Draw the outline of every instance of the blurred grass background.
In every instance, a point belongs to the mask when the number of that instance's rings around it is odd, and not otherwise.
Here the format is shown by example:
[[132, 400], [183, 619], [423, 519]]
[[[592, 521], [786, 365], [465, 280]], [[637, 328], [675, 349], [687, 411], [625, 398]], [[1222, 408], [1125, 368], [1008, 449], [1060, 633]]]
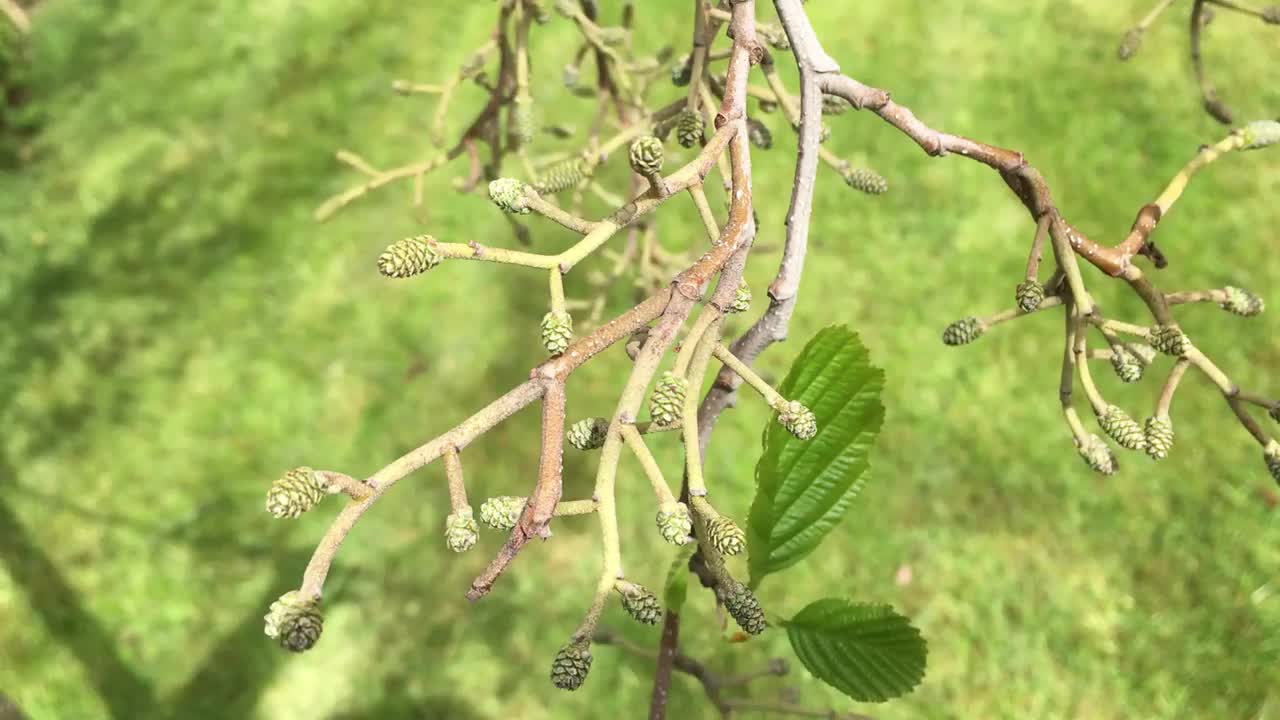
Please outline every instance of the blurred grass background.
[[[298, 463], [366, 475], [518, 383], [537, 359], [544, 288], [538, 274], [479, 264], [451, 263], [414, 282], [388, 282], [373, 271], [373, 258], [388, 242], [413, 233], [510, 246], [511, 230], [485, 197], [453, 194], [448, 171], [428, 177], [426, 207], [413, 211], [406, 186], [370, 195], [322, 227], [309, 216], [318, 202], [357, 179], [331, 159], [344, 146], [386, 167], [422, 156], [434, 100], [391, 96], [392, 77], [434, 82], [487, 36], [494, 7], [401, 2], [46, 1], [36, 11], [24, 121], [7, 123], [0, 203], [0, 428], [0, 688], [32, 718], [499, 718], [638, 717], [647, 701], [652, 665], [602, 646], [586, 688], [570, 696], [549, 687], [547, 665], [586, 607], [597, 570], [593, 522], [561, 522], [553, 542], [527, 550], [490, 598], [470, 606], [461, 594], [502, 540], [491, 532], [471, 554], [452, 556], [440, 540], [447, 501], [438, 464], [404, 483], [351, 534], [326, 587], [327, 629], [316, 650], [292, 657], [261, 636], [261, 618], [272, 599], [295, 585], [337, 502], [294, 522], [273, 522], [261, 505], [269, 481]], [[1280, 718], [1280, 519], [1260, 454], [1204, 380], [1192, 377], [1174, 405], [1180, 442], [1164, 464], [1127, 454], [1117, 477], [1092, 476], [1074, 453], [1056, 408], [1060, 320], [1051, 316], [1001, 328], [974, 346], [944, 350], [938, 332], [954, 318], [1009, 306], [1033, 227], [991, 171], [958, 158], [930, 159], [872, 115], [832, 117], [834, 150], [882, 171], [893, 189], [880, 199], [853, 195], [830, 171], [821, 174], [805, 288], [790, 344], [770, 349], [762, 368], [778, 377], [809, 334], [835, 321], [858, 328], [888, 374], [887, 417], [868, 489], [820, 554], [762, 587], [765, 606], [784, 615], [825, 594], [891, 602], [919, 621], [932, 647], [926, 684], [907, 699], [860, 709], [881, 718]], [[1062, 210], [1086, 233], [1112, 242], [1197, 147], [1224, 132], [1198, 108], [1180, 12], [1156, 26], [1136, 60], [1119, 65], [1114, 47], [1146, 2], [976, 0], [808, 5], [827, 47], [856, 78], [887, 88], [934, 126], [1024, 151], [1051, 182]], [[1197, 178], [1158, 235], [1173, 264], [1156, 279], [1169, 290], [1238, 284], [1277, 298], [1280, 153], [1231, 156]], [[1206, 54], [1225, 98], [1244, 119], [1276, 115], [1276, 30], [1223, 12], [1207, 33]], [[1244, 386], [1276, 392], [1277, 315], [1242, 321], [1207, 306], [1180, 312], [1188, 332]], [[537, 414], [526, 411], [465, 452], [472, 497], [525, 492], [535, 471]], [[721, 421], [709, 462], [722, 504], [744, 517], [765, 409], [747, 399]], [[650, 502], [638, 468], [625, 463], [620, 496], [628, 575], [657, 587], [672, 553], [653, 538]], [[587, 126], [591, 107], [558, 89], [559, 69], [572, 49], [570, 29], [558, 19], [533, 34], [543, 118]], [[687, 611], [688, 647], [718, 668], [751, 668], [786, 646], [777, 632], [747, 646], [720, 643], [709, 596], [698, 593]], [[754, 154], [762, 245], [779, 245], [793, 160], [789, 135], [775, 114], [776, 150]], [[626, 363], [615, 351], [573, 377], [570, 417], [608, 413]], [[643, 47], [686, 38], [684, 2], [661, 0], [641, 6]], [[665, 243], [688, 247], [702, 232], [690, 204], [674, 201], [658, 222]], [[1145, 417], [1159, 381], [1121, 388], [1103, 368], [1108, 396]], [[808, 705], [856, 708], [799, 671], [788, 680]], [[671, 717], [710, 717], [697, 686], [678, 677]], [[569, 450], [567, 494], [589, 493], [594, 458]], [[1092, 275], [1098, 297], [1113, 313], [1141, 316], [1124, 291]], [[613, 607], [605, 619], [639, 643], [656, 644], [656, 630], [634, 627]], [[776, 259], [758, 252], [747, 271], [760, 299]], [[562, 248], [569, 235], [547, 223], [535, 225], [535, 247]], [[456, 132], [481, 91], [467, 87], [450, 130]], [[654, 443], [669, 468], [679, 456], [670, 438]]]

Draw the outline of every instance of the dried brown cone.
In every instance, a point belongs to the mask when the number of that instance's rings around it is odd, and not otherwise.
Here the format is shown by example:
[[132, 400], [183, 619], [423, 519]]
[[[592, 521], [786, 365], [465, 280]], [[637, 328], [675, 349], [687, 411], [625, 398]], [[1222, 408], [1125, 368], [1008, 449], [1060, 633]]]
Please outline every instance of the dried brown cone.
[[381, 274], [393, 278], [405, 278], [425, 272], [437, 266], [442, 259], [434, 238], [428, 235], [421, 235], [400, 240], [389, 246], [377, 259], [377, 265]]

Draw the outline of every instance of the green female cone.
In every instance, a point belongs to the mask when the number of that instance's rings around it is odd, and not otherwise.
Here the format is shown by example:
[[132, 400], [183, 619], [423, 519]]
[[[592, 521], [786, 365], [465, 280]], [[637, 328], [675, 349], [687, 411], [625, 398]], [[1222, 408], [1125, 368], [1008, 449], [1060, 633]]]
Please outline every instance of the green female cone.
[[268, 614], [264, 618], [265, 623], [264, 632], [270, 638], [274, 639], [283, 647], [294, 652], [302, 652], [311, 648], [316, 644], [323, 630], [323, 615], [319, 606], [319, 601], [306, 599], [297, 591], [289, 591], [271, 604]]
[[490, 199], [505, 212], [516, 214], [527, 214], [532, 211], [527, 206], [525, 194], [525, 184], [518, 180], [511, 178], [498, 178], [489, 183], [488, 188]]
[[474, 546], [478, 539], [478, 527], [470, 507], [450, 514], [446, 518], [445, 536], [447, 548], [458, 553], [464, 552]]
[[662, 618], [662, 609], [658, 600], [652, 592], [640, 585], [633, 583], [625, 583], [620, 590], [623, 608], [631, 617], [642, 624], [653, 625], [657, 624]]
[[295, 518], [314, 507], [327, 494], [326, 489], [312, 469], [308, 467], [298, 467], [289, 471], [273, 483], [266, 496], [266, 510], [276, 518]]
[[866, 194], [879, 195], [887, 192], [888, 188], [887, 180], [873, 170], [866, 168], [849, 168], [842, 175], [847, 185]]
[[569, 691], [575, 691], [583, 684], [589, 672], [592, 662], [592, 655], [587, 641], [581, 640], [564, 645], [557, 653], [553, 661], [550, 674], [553, 685], [558, 688]]
[[1149, 329], [1148, 334], [1149, 343], [1157, 350], [1163, 353], [1174, 356], [1184, 356], [1192, 347], [1191, 342], [1187, 337], [1178, 327], [1170, 325], [1158, 325]]
[[494, 529], [501, 530], [510, 530], [515, 527], [526, 504], [526, 498], [518, 496], [496, 496], [486, 500], [481, 506], [479, 513], [481, 523]]
[[688, 383], [686, 379], [678, 376], [671, 372], [667, 372], [659, 379], [651, 395], [649, 406], [650, 415], [653, 421], [660, 425], [669, 425], [679, 420], [682, 414]]
[[428, 235], [421, 235], [400, 240], [389, 246], [377, 259], [377, 265], [381, 274], [393, 278], [405, 278], [425, 272], [437, 266], [442, 259], [434, 238]]
[[692, 530], [692, 519], [687, 505], [679, 502], [672, 502], [661, 506], [656, 516], [656, 524], [663, 539], [667, 542], [678, 546], [690, 542]]
[[541, 332], [541, 340], [547, 352], [553, 355], [558, 355], [564, 352], [570, 344], [573, 335], [572, 328], [572, 317], [566, 311], [551, 311], [545, 314], [540, 326]]
[[632, 169], [637, 173], [644, 176], [654, 175], [660, 172], [664, 163], [664, 150], [661, 140], [654, 136], [646, 135], [640, 137], [633, 141], [629, 148], [629, 159]]
[[716, 516], [708, 521], [707, 525], [708, 539], [713, 547], [722, 554], [732, 556], [742, 553], [746, 548], [746, 539], [744, 531], [730, 518], [723, 516]]
[[1160, 460], [1167, 457], [1171, 449], [1174, 439], [1174, 431], [1171, 419], [1166, 416], [1154, 416], [1146, 420], [1145, 427], [1146, 453], [1154, 460]]
[[747, 586], [734, 580], [730, 580], [716, 588], [716, 594], [729, 613], [743, 630], [752, 635], [758, 635], [766, 629], [767, 625], [764, 613], [757, 598]]
[[943, 330], [942, 341], [949, 346], [958, 346], [970, 343], [981, 337], [985, 330], [980, 321], [972, 317], [968, 317], [956, 321]]
[[677, 142], [683, 147], [690, 148], [701, 145], [703, 141], [705, 128], [703, 117], [696, 112], [687, 109], [681, 111], [677, 118], [675, 128]]
[[570, 445], [580, 450], [586, 451], [597, 449], [603, 446], [608, 434], [609, 422], [606, 418], [594, 417], [581, 420], [573, 424], [566, 432], [566, 438]]
[[1099, 417], [1099, 422], [1105, 433], [1122, 447], [1132, 450], [1139, 450], [1144, 449], [1146, 442], [1145, 434], [1143, 428], [1118, 406], [1109, 405]]
[[1145, 366], [1133, 352], [1122, 346], [1117, 346], [1113, 351], [1110, 362], [1116, 375], [1125, 383], [1134, 383], [1140, 381], [1145, 371]]
[[1079, 444], [1078, 449], [1080, 455], [1087, 465], [1096, 472], [1106, 476], [1114, 475], [1118, 470], [1118, 463], [1109, 446], [1099, 437], [1091, 434], [1084, 442]]
[[1242, 317], [1253, 317], [1262, 313], [1265, 309], [1265, 304], [1261, 297], [1245, 289], [1231, 286], [1227, 286], [1225, 290], [1228, 297], [1227, 301], [1221, 304], [1222, 309]]
[[1046, 295], [1043, 287], [1036, 279], [1029, 279], [1018, 284], [1015, 290], [1015, 298], [1017, 306], [1022, 313], [1029, 313], [1037, 309]]
[[587, 175], [585, 161], [579, 158], [572, 158], [550, 165], [535, 181], [533, 185], [538, 192], [544, 194], [555, 194], [579, 185]]

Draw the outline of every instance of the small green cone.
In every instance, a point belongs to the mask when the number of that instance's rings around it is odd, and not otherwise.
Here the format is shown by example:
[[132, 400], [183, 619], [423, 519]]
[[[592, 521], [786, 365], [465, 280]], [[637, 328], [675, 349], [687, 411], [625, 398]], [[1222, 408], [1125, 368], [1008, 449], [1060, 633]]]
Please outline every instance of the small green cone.
[[323, 630], [323, 615], [320, 609], [318, 600], [309, 600], [302, 597], [298, 591], [289, 591], [272, 603], [266, 616], [264, 631], [267, 636], [275, 640], [283, 647], [294, 652], [302, 652], [310, 649], [316, 644]]
[[674, 85], [678, 87], [685, 87], [690, 83], [692, 74], [691, 57], [686, 54], [674, 62], [671, 68], [671, 80]]
[[879, 195], [887, 192], [888, 188], [887, 180], [873, 170], [866, 168], [850, 168], [841, 173], [847, 185], [866, 194]]
[[266, 496], [266, 510], [276, 518], [296, 518], [314, 507], [326, 494], [326, 489], [310, 467], [298, 467], [289, 471], [273, 483]]
[[631, 144], [629, 150], [630, 165], [635, 172], [646, 177], [659, 173], [664, 165], [664, 152], [661, 140], [651, 135], [645, 135], [634, 140]]
[[968, 344], [981, 337], [985, 330], [982, 324], [976, 318], [968, 317], [954, 322], [945, 329], [942, 335], [942, 341], [949, 346], [958, 346]]
[[822, 94], [822, 113], [825, 115], [841, 115], [852, 107], [850, 103], [842, 97], [828, 94]]
[[1161, 460], [1167, 457], [1174, 441], [1174, 432], [1172, 423], [1170, 418], [1166, 416], [1154, 416], [1147, 419], [1145, 425], [1146, 452], [1154, 460]]
[[534, 187], [540, 194], [555, 194], [574, 187], [580, 184], [586, 176], [585, 169], [585, 162], [579, 158], [570, 158], [554, 164], [547, 168], [534, 182]]
[[1280, 443], [1272, 439], [1264, 449], [1264, 461], [1273, 479], [1280, 484]]
[[757, 26], [757, 34], [765, 39], [767, 43], [777, 50], [786, 51], [791, 49], [788, 37], [782, 29], [770, 23], [759, 23]]
[[731, 304], [726, 308], [726, 312], [731, 314], [746, 312], [750, 307], [752, 299], [752, 293], [749, 286], [745, 282], [741, 282], [736, 290], [734, 298]]
[[1078, 445], [1078, 450], [1082, 458], [1091, 469], [1105, 476], [1114, 475], [1118, 470], [1118, 463], [1113, 453], [1105, 441], [1096, 435], [1090, 435], [1084, 443]]
[[520, 181], [512, 178], [499, 178], [489, 182], [488, 189], [490, 198], [499, 208], [506, 212], [516, 214], [527, 214], [532, 211], [527, 206], [525, 193], [526, 185]]
[[1134, 383], [1140, 381], [1145, 371], [1145, 366], [1135, 354], [1123, 346], [1116, 346], [1113, 351], [1110, 361], [1116, 375], [1125, 383]]
[[797, 401], [786, 401], [775, 407], [778, 414], [778, 420], [788, 431], [798, 439], [806, 441], [812, 439], [817, 433], [816, 417], [807, 407]]
[[1221, 304], [1222, 308], [1231, 313], [1244, 317], [1253, 317], [1262, 313], [1266, 307], [1263, 299], [1248, 290], [1228, 285], [1225, 289], [1228, 296], [1227, 301]]
[[438, 266], [442, 258], [436, 246], [436, 240], [428, 235], [421, 235], [400, 240], [392, 244], [377, 258], [377, 265], [380, 273], [390, 278], [404, 278], [419, 274]]
[[457, 553], [464, 552], [474, 546], [478, 539], [478, 527], [470, 507], [447, 515], [445, 533], [446, 544], [449, 549]]
[[722, 554], [732, 556], [742, 553], [746, 547], [746, 539], [744, 531], [731, 519], [718, 514], [707, 522], [708, 539], [713, 547]]
[[1029, 313], [1037, 309], [1045, 297], [1044, 287], [1035, 279], [1028, 279], [1016, 285], [1015, 294], [1016, 305], [1022, 313]]
[[729, 613], [743, 630], [752, 635], [757, 635], [763, 632], [767, 626], [764, 613], [757, 598], [747, 586], [734, 580], [730, 580], [726, 583], [716, 588], [716, 594]]
[[685, 109], [677, 117], [675, 128], [677, 141], [682, 147], [691, 148], [702, 145], [705, 127], [703, 117], [696, 112]]
[[657, 425], [669, 425], [679, 420], [682, 414], [688, 384], [686, 379], [678, 376], [671, 372], [665, 372], [658, 381], [650, 397], [649, 410], [651, 418]]
[[1280, 121], [1272, 120], [1262, 120], [1248, 123], [1241, 131], [1245, 136], [1246, 143], [1243, 149], [1248, 150], [1261, 149], [1280, 142]]
[[1126, 32], [1118, 49], [1118, 56], [1121, 61], [1125, 61], [1135, 56], [1141, 47], [1143, 38], [1143, 31], [1138, 28], [1133, 28]]
[[766, 151], [772, 148], [773, 138], [770, 130], [764, 123], [754, 118], [748, 118], [747, 122], [748, 134], [748, 138], [752, 145]]
[[686, 544], [691, 540], [692, 526], [692, 521], [688, 507], [684, 503], [675, 502], [662, 505], [656, 516], [656, 523], [661, 535], [666, 542], [677, 546]]
[[657, 624], [662, 618], [662, 609], [656, 596], [643, 586], [634, 583], [622, 582], [618, 584], [623, 608], [631, 617], [642, 624], [653, 625]]
[[1118, 406], [1110, 404], [1098, 418], [1100, 424], [1105, 433], [1122, 447], [1131, 450], [1140, 450], [1145, 448], [1146, 441], [1143, 428]]
[[571, 426], [566, 432], [566, 438], [570, 445], [579, 450], [588, 451], [602, 447], [607, 437], [609, 425], [609, 420], [601, 417], [594, 417], [581, 420]]
[[481, 506], [479, 513], [481, 523], [496, 530], [510, 530], [515, 527], [526, 504], [526, 498], [518, 496], [496, 496], [486, 500]]
[[570, 344], [573, 335], [572, 328], [572, 318], [568, 312], [562, 311], [549, 311], [541, 321], [541, 341], [548, 353], [552, 355], [558, 355], [564, 352]]
[[1148, 332], [1149, 343], [1157, 350], [1163, 353], [1174, 356], [1184, 356], [1193, 346], [1187, 337], [1178, 327], [1170, 325], [1158, 325], [1151, 328]]
[[553, 685], [561, 690], [575, 691], [583, 684], [589, 672], [592, 662], [592, 656], [588, 641], [580, 640], [565, 645], [558, 652], [553, 661], [550, 675]]

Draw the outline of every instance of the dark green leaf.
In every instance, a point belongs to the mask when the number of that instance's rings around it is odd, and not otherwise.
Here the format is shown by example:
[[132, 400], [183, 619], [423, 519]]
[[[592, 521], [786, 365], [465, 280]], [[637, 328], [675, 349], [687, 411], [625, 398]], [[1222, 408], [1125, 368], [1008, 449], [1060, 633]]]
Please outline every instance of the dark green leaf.
[[870, 363], [869, 354], [856, 334], [845, 326], [832, 326], [821, 331], [805, 346], [779, 390], [787, 399], [802, 402], [817, 416], [818, 434], [808, 442], [795, 438], [776, 421], [771, 421], [763, 434], [764, 451], [756, 469], [757, 489], [748, 521], [751, 585], [758, 585], [763, 577], [792, 565], [811, 553], [837, 524], [866, 480], [870, 453], [883, 420], [884, 410], [879, 398], [884, 384], [884, 372]]
[[909, 692], [919, 684], [924, 675], [927, 657], [927, 644], [917, 628], [887, 605], [860, 604], [839, 598], [827, 598], [812, 603], [784, 625], [796, 655], [813, 675], [858, 701], [882, 702]]

